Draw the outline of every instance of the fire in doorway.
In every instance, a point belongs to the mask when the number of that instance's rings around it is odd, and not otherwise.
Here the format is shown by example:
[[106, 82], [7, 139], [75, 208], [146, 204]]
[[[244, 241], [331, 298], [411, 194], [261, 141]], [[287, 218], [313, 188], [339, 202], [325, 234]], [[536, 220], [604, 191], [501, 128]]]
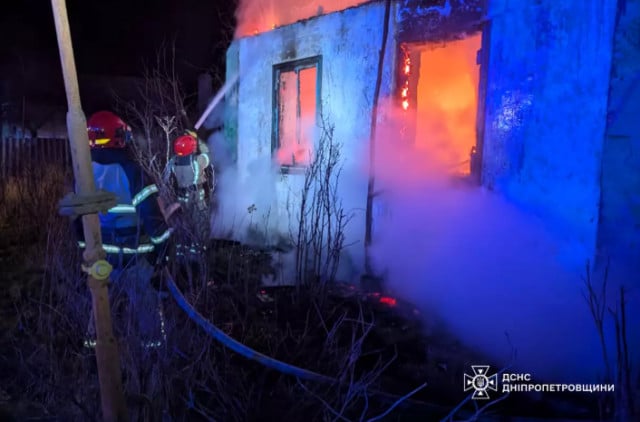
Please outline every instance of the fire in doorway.
[[399, 64], [399, 99], [401, 107], [406, 114], [409, 128], [405, 128], [406, 137], [416, 148], [428, 151], [430, 158], [450, 169], [453, 175], [466, 176], [477, 169], [477, 117], [479, 82], [479, 67], [477, 63], [477, 53], [481, 46], [481, 32], [458, 40], [441, 43], [406, 43], [401, 46], [401, 60]]

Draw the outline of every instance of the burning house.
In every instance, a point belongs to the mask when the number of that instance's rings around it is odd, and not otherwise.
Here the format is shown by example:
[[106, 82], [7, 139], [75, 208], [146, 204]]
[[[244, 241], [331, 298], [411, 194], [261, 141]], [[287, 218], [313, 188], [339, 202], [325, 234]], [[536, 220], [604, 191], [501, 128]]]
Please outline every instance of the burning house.
[[[626, 118], [640, 102], [638, 84], [631, 84], [629, 75], [637, 74], [638, 51], [623, 33], [625, 24], [638, 19], [638, 3], [625, 2], [627, 9], [605, 0], [576, 1], [440, 0], [424, 1], [410, 0], [390, 1], [387, 15], [385, 1], [338, 0], [323, 2], [299, 1], [290, 7], [268, 8], [265, 2], [248, 3], [258, 9], [240, 21], [236, 38], [227, 51], [227, 77], [240, 74], [240, 81], [226, 102], [226, 142], [240, 180], [255, 180], [256, 166], [278, 166], [268, 213], [286, 222], [291, 219], [290, 209], [313, 154], [321, 122], [332, 124], [332, 137], [342, 145], [343, 181], [339, 189], [345, 207], [356, 211], [347, 233], [348, 250], [355, 261], [362, 260], [365, 235], [368, 181], [366, 164], [372, 140], [372, 114], [377, 112], [378, 135], [390, 126], [391, 113], [381, 107], [393, 108], [393, 118], [402, 122], [392, 140], [427, 152], [449, 175], [463, 181], [465, 188], [489, 188], [527, 212], [537, 216], [562, 237], [573, 242], [575, 263], [611, 255], [622, 257], [630, 264], [640, 252], [639, 167], [640, 132], [637, 119]], [[374, 200], [373, 213], [374, 233], [384, 222], [384, 194]], [[287, 227], [274, 224], [273, 230], [287, 231]], [[250, 199], [239, 208], [246, 209], [254, 203]]]

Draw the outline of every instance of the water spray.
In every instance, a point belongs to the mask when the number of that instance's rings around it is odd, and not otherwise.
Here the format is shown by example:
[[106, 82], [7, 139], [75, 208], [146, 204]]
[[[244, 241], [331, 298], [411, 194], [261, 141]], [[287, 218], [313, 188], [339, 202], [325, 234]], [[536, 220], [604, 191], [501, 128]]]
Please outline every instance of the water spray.
[[216, 94], [207, 107], [195, 125], [195, 130], [198, 130], [215, 107], [219, 104], [222, 99], [231, 88], [239, 79], [239, 73], [236, 73], [233, 77], [229, 78], [222, 87]]

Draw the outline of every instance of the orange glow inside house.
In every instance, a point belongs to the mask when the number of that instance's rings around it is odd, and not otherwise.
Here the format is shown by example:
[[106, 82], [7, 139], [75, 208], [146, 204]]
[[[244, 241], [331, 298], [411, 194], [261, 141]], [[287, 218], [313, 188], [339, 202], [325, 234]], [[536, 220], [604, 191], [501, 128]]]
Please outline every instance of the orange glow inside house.
[[276, 152], [276, 158], [278, 163], [283, 166], [301, 166], [308, 165], [312, 157], [314, 140], [314, 131], [316, 124], [316, 108], [317, 100], [316, 96], [317, 68], [313, 66], [280, 72], [279, 77], [278, 102], [278, 148]]
[[[476, 62], [477, 51], [481, 48], [481, 33], [441, 45], [423, 45], [412, 48], [414, 55], [419, 55], [419, 71], [415, 95], [406, 92], [407, 98], [416, 98], [415, 143], [416, 147], [427, 151], [435, 161], [441, 163], [453, 173], [463, 175], [469, 174], [470, 170], [469, 162], [471, 150], [476, 144], [476, 128], [479, 74], [479, 67]], [[410, 72], [416, 70], [409, 65]]]
[[236, 37], [243, 37], [269, 31], [277, 27], [327, 13], [339, 11], [368, 2], [370, 0], [241, 0], [236, 13], [237, 20]]

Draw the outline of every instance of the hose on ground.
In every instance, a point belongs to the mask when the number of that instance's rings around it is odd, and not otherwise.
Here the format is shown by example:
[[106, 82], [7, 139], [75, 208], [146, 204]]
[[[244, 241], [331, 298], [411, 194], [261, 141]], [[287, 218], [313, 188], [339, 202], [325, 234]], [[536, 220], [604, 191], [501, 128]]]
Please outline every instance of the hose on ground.
[[302, 379], [327, 383], [333, 383], [338, 382], [333, 378], [283, 362], [263, 354], [255, 350], [232, 338], [201, 315], [186, 299], [175, 283], [172, 276], [165, 266], [166, 285], [170, 293], [179, 306], [187, 315], [190, 319], [203, 329], [206, 333], [225, 346], [248, 359], [255, 361], [267, 367], [285, 374], [291, 375]]

